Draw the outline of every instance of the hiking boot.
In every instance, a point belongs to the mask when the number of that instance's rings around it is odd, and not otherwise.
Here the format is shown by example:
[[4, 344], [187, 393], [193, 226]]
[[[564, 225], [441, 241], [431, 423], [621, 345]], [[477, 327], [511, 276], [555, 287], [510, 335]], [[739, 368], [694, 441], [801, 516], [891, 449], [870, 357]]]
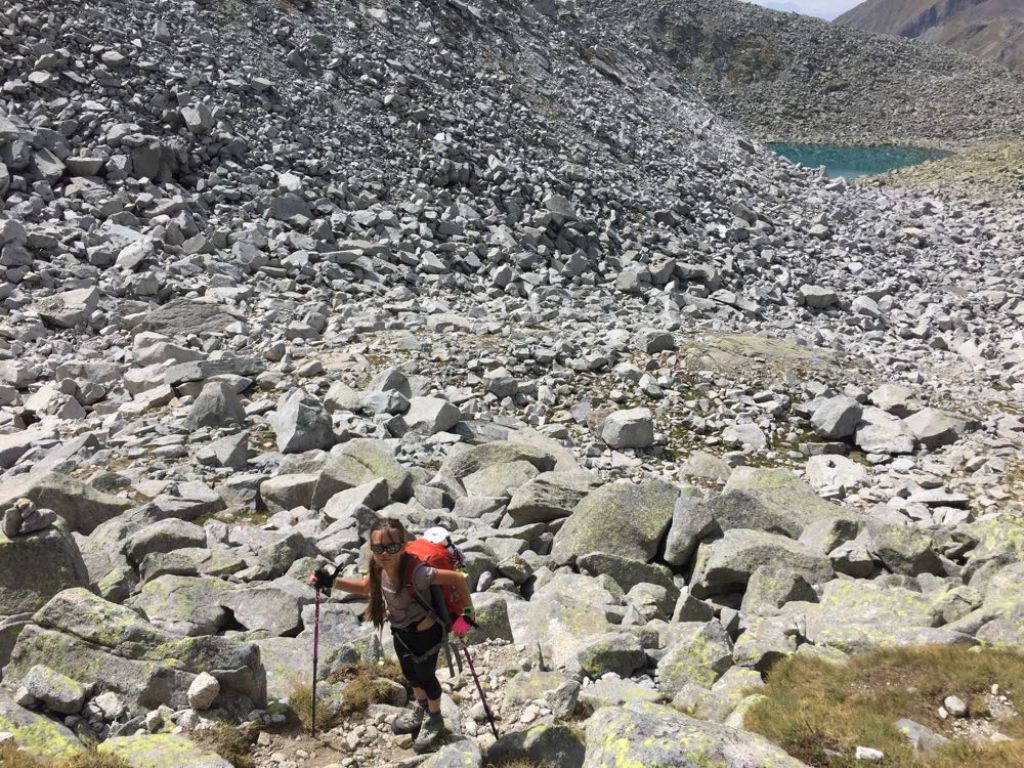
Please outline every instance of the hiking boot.
[[422, 707], [416, 705], [413, 709], [407, 710], [397, 717], [393, 722], [391, 727], [392, 731], [395, 735], [415, 734], [419, 732], [424, 718], [424, 711]]
[[437, 716], [435, 717], [427, 717], [423, 723], [418, 735], [413, 746], [414, 751], [419, 754], [425, 753], [433, 751], [437, 748], [442, 737], [446, 731], [442, 717]]

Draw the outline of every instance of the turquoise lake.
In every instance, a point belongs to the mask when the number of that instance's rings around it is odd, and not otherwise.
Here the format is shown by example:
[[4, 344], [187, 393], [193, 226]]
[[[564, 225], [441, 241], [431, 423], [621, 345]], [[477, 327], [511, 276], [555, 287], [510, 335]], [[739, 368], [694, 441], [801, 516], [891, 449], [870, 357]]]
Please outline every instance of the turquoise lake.
[[829, 178], [844, 177], [849, 178], [877, 174], [947, 156], [949, 153], [938, 150], [890, 146], [862, 147], [777, 143], [767, 145], [769, 149], [792, 162], [813, 168], [825, 165]]

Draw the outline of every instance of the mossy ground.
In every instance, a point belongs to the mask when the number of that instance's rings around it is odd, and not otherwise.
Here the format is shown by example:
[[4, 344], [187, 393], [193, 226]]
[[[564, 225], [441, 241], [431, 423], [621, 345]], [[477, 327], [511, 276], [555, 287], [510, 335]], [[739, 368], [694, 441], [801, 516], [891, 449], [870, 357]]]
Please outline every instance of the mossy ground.
[[[294, 688], [289, 696], [288, 702], [292, 713], [304, 731], [310, 731], [314, 722], [312, 687], [307, 684], [299, 684]], [[315, 721], [317, 731], [325, 731], [332, 727], [336, 717], [333, 710], [325, 700], [318, 703]]]
[[116, 755], [100, 753], [94, 749], [88, 749], [69, 757], [54, 761], [32, 756], [27, 752], [8, 747], [0, 747], [0, 767], [5, 768], [131, 768], [130, 764], [122, 758]]
[[858, 183], [880, 186], [940, 188], [948, 191], [957, 191], [970, 197], [998, 200], [1015, 197], [1020, 201], [1024, 188], [1024, 141], [994, 141], [981, 144], [949, 157], [894, 171], [881, 176], [859, 179]]
[[406, 686], [405, 679], [397, 662], [390, 660], [381, 665], [369, 663], [359, 663], [347, 664], [332, 673], [327, 679], [334, 683], [345, 683], [345, 697], [342, 703], [340, 714], [347, 715], [364, 712], [370, 704], [388, 701], [391, 688], [379, 682], [383, 678]]
[[[1024, 720], [1019, 713], [1024, 707], [1024, 653], [987, 649], [976, 652], [962, 646], [924, 646], [879, 650], [856, 656], [848, 664], [836, 665], [817, 658], [793, 656], [779, 663], [769, 674], [766, 688], [754, 691], [767, 697], [751, 708], [745, 719], [744, 728], [760, 733], [808, 765], [847, 768], [862, 765], [853, 758], [856, 746], [867, 746], [882, 750], [888, 768], [1024, 768]], [[978, 743], [956, 738], [951, 721], [939, 719], [938, 710], [947, 695], [957, 695], [970, 706], [969, 717], [979, 722], [990, 718], [986, 695], [994, 683], [1016, 705], [1019, 714], [993, 723], [995, 729], [1012, 740], [999, 743]], [[894, 722], [907, 717], [951, 739], [952, 744], [918, 758]]]
[[[334, 726], [338, 718], [363, 712], [372, 704], [389, 702], [394, 692], [393, 687], [382, 682], [381, 678], [406, 685], [398, 662], [389, 661], [382, 664], [364, 662], [347, 664], [334, 671], [325, 679], [332, 684], [344, 683], [344, 697], [339, 707], [333, 707], [329, 701], [318, 701], [316, 716], [317, 731], [325, 731]], [[312, 709], [312, 690], [308, 684], [298, 684], [289, 696], [289, 707], [303, 730], [310, 731], [313, 720]]]
[[190, 733], [192, 740], [202, 747], [213, 751], [232, 764], [236, 768], [254, 768], [255, 763], [250, 752], [256, 736], [256, 729], [244, 732], [238, 728], [227, 723], [219, 722], [211, 728]]

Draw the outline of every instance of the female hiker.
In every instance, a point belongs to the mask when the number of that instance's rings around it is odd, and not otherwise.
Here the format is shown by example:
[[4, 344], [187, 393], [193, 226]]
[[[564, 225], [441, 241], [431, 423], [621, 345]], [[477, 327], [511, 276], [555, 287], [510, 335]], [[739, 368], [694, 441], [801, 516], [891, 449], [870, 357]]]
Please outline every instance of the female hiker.
[[[442, 617], [431, 602], [431, 586], [448, 587], [461, 611], [451, 626], [451, 632], [464, 635], [473, 623], [473, 610], [466, 576], [459, 571], [436, 568], [405, 551], [409, 538], [403, 524], [395, 518], [379, 518], [369, 530], [370, 559], [368, 576], [361, 578], [338, 578], [332, 586], [343, 591], [368, 597], [369, 604], [364, 614], [380, 631], [386, 618], [390, 624], [395, 648], [402, 670], [415, 696], [416, 706], [398, 717], [391, 726], [394, 734], [417, 734], [413, 749], [418, 753], [434, 750], [444, 732], [440, 700], [442, 691], [436, 672], [438, 656], [446, 637], [447, 628], [441, 625]], [[322, 566], [309, 579], [314, 584], [330, 585], [331, 573]]]

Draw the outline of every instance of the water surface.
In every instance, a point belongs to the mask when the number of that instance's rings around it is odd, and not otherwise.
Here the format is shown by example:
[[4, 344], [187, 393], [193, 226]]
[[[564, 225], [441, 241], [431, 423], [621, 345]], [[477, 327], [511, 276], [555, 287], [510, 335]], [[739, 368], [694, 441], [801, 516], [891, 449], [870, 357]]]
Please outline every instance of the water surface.
[[923, 148], [888, 146], [860, 147], [829, 145], [774, 143], [768, 145], [769, 149], [794, 163], [814, 168], [824, 165], [830, 178], [844, 177], [849, 178], [878, 174], [947, 156], [947, 152]]

